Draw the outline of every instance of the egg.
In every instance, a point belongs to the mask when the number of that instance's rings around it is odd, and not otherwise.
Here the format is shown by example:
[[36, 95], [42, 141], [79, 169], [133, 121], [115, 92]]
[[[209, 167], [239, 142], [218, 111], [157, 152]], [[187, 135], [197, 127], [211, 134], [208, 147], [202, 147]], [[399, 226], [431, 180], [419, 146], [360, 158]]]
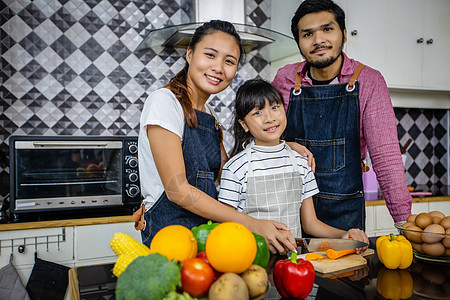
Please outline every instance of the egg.
[[409, 221], [405, 222], [405, 223], [401, 225], [401, 227], [406, 228], [408, 228], [410, 226], [414, 226], [415, 224], [415, 223], [411, 221]]
[[450, 227], [450, 216], [447, 216], [445, 217], [441, 220], [439, 224], [446, 229], [449, 229]]
[[443, 245], [447, 248], [450, 248], [450, 228], [445, 231], [446, 235], [444, 239], [442, 241]]
[[420, 253], [423, 253], [422, 246], [422, 245], [423, 244], [419, 243], [410, 242], [414, 250]]
[[446, 248], [444, 256], [445, 255], [446, 256], [450, 256], [450, 248]]
[[422, 237], [423, 242], [431, 244], [441, 241], [444, 238], [445, 230], [441, 225], [437, 224], [430, 224], [423, 230]]
[[415, 222], [415, 217], [416, 219], [417, 214], [412, 214], [409, 216], [408, 217], [406, 221], [411, 222]]
[[431, 216], [433, 220], [433, 223], [438, 224], [439, 224], [439, 223], [445, 216], [442, 212], [438, 211], [430, 211], [429, 213]]
[[421, 228], [423, 229], [427, 227], [429, 225], [433, 223], [433, 221], [432, 216], [428, 213], [422, 213], [418, 214], [415, 220], [416, 225]]
[[442, 243], [439, 242], [431, 244], [425, 243], [422, 244], [422, 246], [423, 252], [428, 255], [438, 257], [438, 256], [442, 256], [445, 254], [446, 250]]
[[422, 230], [420, 227], [413, 225], [414, 226], [410, 226], [405, 230], [403, 232], [407, 239], [415, 243], [422, 243], [423, 241], [421, 236], [422, 234]]

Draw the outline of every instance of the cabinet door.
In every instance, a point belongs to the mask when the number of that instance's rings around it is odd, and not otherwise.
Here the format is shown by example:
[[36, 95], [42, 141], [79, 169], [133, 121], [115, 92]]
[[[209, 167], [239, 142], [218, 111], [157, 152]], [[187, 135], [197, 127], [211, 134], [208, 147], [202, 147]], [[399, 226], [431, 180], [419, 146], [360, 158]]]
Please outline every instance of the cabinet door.
[[425, 38], [423, 33], [424, 7], [424, 0], [391, 0], [387, 6], [385, 12], [387, 16], [388, 30], [386, 31], [387, 65], [387, 71], [385, 76], [389, 86], [402, 87], [420, 87], [422, 84], [422, 56]]
[[386, 44], [386, 31], [388, 33], [386, 8], [389, 7], [386, 0], [347, 0], [346, 7], [347, 44], [346, 51], [349, 57], [357, 60], [373, 68], [379, 70], [384, 76], [386, 72], [386, 57], [388, 53], [388, 48]]
[[141, 243], [141, 238], [140, 231], [135, 231], [133, 222], [128, 222], [126, 223], [121, 223], [105, 224], [81, 226], [76, 226], [75, 243], [77, 265], [84, 265], [83, 260], [92, 260], [99, 259], [103, 262], [116, 262], [117, 257], [110, 247], [109, 243], [113, 236], [117, 232], [122, 232], [129, 235]]
[[450, 0], [429, 0], [424, 8], [425, 21], [424, 24], [424, 28], [423, 59], [423, 87], [450, 90], [450, 59], [449, 55], [450, 43]]

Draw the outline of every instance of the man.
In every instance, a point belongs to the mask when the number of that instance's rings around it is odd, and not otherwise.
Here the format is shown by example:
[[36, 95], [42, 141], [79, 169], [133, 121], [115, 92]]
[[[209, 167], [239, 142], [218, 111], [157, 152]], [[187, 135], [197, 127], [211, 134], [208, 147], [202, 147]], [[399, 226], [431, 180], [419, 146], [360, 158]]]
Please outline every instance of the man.
[[301, 64], [290, 64], [279, 69], [272, 84], [283, 93], [288, 118], [286, 132], [286, 141], [296, 141], [306, 146], [313, 153], [316, 163], [316, 177], [320, 193], [313, 198], [318, 219], [330, 225], [345, 230], [356, 227], [365, 230], [365, 205], [363, 193], [361, 163], [365, 157], [368, 148], [375, 172], [388, 208], [395, 222], [406, 220], [411, 212], [411, 198], [406, 185], [397, 134], [395, 116], [386, 84], [380, 72], [347, 57], [342, 51], [346, 38], [345, 15], [342, 9], [330, 0], [306, 0], [300, 4], [292, 20], [291, 29], [305, 62]]

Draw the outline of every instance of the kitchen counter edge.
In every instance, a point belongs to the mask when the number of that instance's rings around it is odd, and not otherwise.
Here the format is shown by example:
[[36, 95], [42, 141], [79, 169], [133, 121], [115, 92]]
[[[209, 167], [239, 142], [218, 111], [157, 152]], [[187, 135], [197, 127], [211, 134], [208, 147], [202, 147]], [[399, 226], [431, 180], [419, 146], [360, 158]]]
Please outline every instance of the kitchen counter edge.
[[[450, 201], [450, 196], [436, 196], [432, 197], [422, 197], [412, 198], [412, 203], [432, 202], [439, 201]], [[370, 206], [385, 205], [385, 200], [381, 200], [366, 200], [365, 203], [366, 206]]]
[[131, 214], [126, 216], [122, 216], [100, 217], [94, 218], [74, 219], [62, 220], [40, 221], [32, 222], [16, 223], [0, 224], [0, 231], [21, 230], [47, 228], [61, 227], [78, 226], [91, 225], [106, 224], [119, 223], [134, 222]]

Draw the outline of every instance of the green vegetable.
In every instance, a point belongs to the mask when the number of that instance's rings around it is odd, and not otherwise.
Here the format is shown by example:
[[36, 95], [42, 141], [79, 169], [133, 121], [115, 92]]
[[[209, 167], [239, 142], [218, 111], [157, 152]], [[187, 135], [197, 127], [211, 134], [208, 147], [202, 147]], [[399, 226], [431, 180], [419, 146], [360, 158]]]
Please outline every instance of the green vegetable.
[[197, 253], [204, 251], [205, 251], [205, 247], [206, 241], [207, 238], [212, 229], [213, 229], [220, 223], [214, 223], [210, 220], [205, 224], [200, 225], [191, 229], [197, 242]]
[[195, 300], [198, 298], [192, 298], [188, 293], [184, 292], [182, 294], [178, 293], [175, 291], [171, 291], [165, 296], [163, 300]]
[[264, 237], [260, 235], [253, 233], [255, 237], [257, 245], [257, 252], [254, 260], [253, 263], [254, 264], [258, 265], [264, 268], [266, 268], [268, 264], [270, 256], [270, 252]]
[[157, 253], [153, 253], [146, 256], [137, 257], [125, 270], [118, 278], [116, 286], [115, 295], [117, 300], [161, 300], [170, 292], [175, 290], [181, 284], [180, 267], [174, 262], [169, 261], [165, 256]]

